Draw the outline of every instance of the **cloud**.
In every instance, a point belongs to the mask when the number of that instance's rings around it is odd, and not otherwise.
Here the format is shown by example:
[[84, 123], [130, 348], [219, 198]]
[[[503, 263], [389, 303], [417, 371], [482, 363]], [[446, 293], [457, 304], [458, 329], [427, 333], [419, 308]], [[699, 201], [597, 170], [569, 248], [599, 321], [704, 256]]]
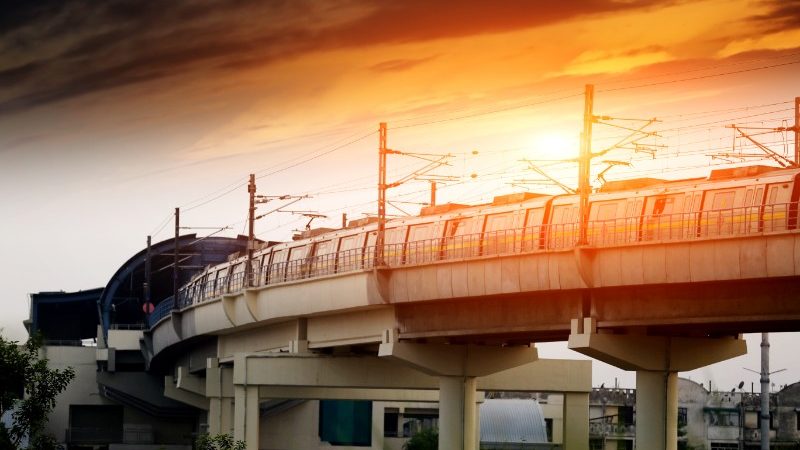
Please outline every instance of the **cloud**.
[[412, 68], [426, 63], [435, 59], [440, 55], [433, 55], [424, 58], [408, 59], [401, 59], [387, 60], [370, 66], [370, 70], [377, 72], [395, 72], [408, 70]]
[[762, 2], [769, 10], [768, 12], [752, 16], [748, 19], [751, 23], [760, 34], [772, 33], [789, 30], [794, 30], [800, 28], [800, 0], [766, 0]]
[[661, 46], [648, 46], [646, 47], [627, 49], [611, 52], [595, 50], [583, 52], [566, 66], [558, 75], [581, 75], [601, 73], [616, 73], [628, 71], [635, 68], [669, 61], [675, 59]]
[[[99, 3], [87, 0], [33, 2], [18, 0], [10, 3], [0, 17], [0, 115], [78, 96], [147, 81], [172, 79], [264, 65], [318, 51], [386, 44], [415, 42], [510, 31], [547, 25], [585, 15], [615, 12], [658, 5], [659, 1], [590, 0], [575, 2], [511, 0], [491, 3], [475, 0], [463, 1], [455, 8], [450, 3], [421, 0], [378, 3], [361, 0], [304, 1], [206, 0], [178, 0], [169, 2], [114, 0]], [[388, 60], [372, 67], [377, 71], [403, 70], [425, 62], [421, 59]]]

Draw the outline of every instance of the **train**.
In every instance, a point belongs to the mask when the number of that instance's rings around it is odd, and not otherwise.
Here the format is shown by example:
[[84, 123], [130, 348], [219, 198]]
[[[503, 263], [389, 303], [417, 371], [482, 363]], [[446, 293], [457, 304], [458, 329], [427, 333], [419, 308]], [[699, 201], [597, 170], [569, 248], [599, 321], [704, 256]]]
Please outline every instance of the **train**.
[[[246, 253], [233, 254], [226, 263], [205, 268], [180, 289], [178, 304], [183, 307], [251, 286], [261, 286], [384, 267], [394, 267], [525, 252], [558, 251], [574, 248], [581, 238], [578, 194], [546, 195], [526, 192], [495, 197], [491, 203], [476, 205], [446, 204], [424, 207], [418, 216], [386, 220], [383, 249], [376, 248], [377, 218], [350, 221], [345, 228], [307, 230], [288, 243], [264, 243], [255, 251], [248, 267]], [[661, 241], [748, 235], [793, 230], [797, 228], [798, 200], [800, 196], [800, 169], [754, 165], [712, 170], [707, 177], [677, 180], [642, 178], [608, 182], [589, 196], [589, 221], [583, 245], [596, 246], [634, 245]]]

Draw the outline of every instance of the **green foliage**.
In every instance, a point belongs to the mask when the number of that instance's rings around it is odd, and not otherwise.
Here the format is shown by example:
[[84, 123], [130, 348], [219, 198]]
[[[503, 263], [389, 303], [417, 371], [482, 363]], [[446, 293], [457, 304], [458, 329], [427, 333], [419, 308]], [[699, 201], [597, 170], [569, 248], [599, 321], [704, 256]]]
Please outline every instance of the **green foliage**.
[[221, 434], [213, 436], [206, 434], [199, 436], [196, 442], [196, 446], [198, 450], [246, 450], [246, 444], [242, 441], [236, 441], [228, 434]]
[[47, 450], [56, 447], [54, 438], [44, 435], [44, 428], [47, 422], [47, 417], [56, 404], [56, 396], [64, 391], [75, 375], [74, 370], [70, 367], [60, 370], [47, 368], [47, 359], [39, 359], [39, 350], [42, 345], [42, 337], [37, 335], [30, 338], [23, 347], [15, 341], [9, 341], [0, 336], [0, 415], [17, 406], [12, 415], [13, 423], [10, 429], [0, 430], [0, 450], [18, 448], [20, 442], [25, 435], [29, 436], [29, 450]]
[[438, 450], [438, 429], [424, 429], [416, 434], [403, 446], [404, 450]]

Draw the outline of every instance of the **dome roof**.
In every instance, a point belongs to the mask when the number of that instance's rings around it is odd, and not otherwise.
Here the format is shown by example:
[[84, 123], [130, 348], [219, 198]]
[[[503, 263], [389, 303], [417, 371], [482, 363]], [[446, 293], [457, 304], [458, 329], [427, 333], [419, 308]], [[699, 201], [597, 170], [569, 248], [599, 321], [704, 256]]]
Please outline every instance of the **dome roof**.
[[541, 407], [537, 401], [532, 399], [487, 399], [480, 405], [480, 443], [544, 443], [548, 441], [544, 417]]

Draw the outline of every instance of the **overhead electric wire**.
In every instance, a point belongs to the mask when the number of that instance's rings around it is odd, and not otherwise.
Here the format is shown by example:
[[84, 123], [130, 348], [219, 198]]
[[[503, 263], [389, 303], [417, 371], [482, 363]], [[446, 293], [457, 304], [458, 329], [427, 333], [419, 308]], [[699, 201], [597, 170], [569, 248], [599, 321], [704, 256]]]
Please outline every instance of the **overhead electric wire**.
[[698, 76], [673, 80], [667, 80], [663, 81], [629, 86], [625, 86], [617, 88], [599, 89], [595, 92], [601, 93], [606, 92], [610, 92], [662, 85], [690, 81], [712, 78], [729, 75], [756, 71], [785, 66], [797, 64], [800, 64], [800, 60], [784, 63], [762, 66], [740, 70], [721, 73]]

